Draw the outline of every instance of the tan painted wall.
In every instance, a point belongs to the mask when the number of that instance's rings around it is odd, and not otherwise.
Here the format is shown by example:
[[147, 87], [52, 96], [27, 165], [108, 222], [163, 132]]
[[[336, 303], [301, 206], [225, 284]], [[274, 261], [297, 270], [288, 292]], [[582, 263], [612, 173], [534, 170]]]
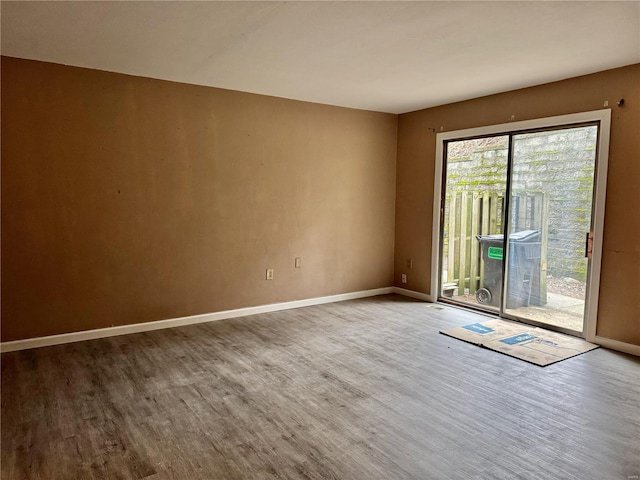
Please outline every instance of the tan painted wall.
[[[308, 103], [2, 57], [2, 341], [192, 315], [249, 306], [390, 286], [393, 280], [395, 172], [397, 116]], [[265, 281], [265, 268], [275, 268], [275, 280]], [[302, 268], [294, 269], [295, 256], [302, 257]]]
[[[640, 169], [640, 65], [636, 65], [569, 80], [395, 116], [2, 57], [2, 341], [155, 320], [387, 286], [391, 284], [429, 293], [435, 135], [428, 128], [447, 131], [506, 122], [513, 115], [522, 120], [603, 108], [602, 101], [625, 98], [626, 106], [613, 109], [605, 236], [598, 335], [640, 345], [640, 216], [636, 211]], [[275, 267], [275, 281], [263, 280], [266, 267]], [[393, 275], [394, 194], [395, 198], [395, 281]], [[303, 269], [292, 268], [295, 256], [302, 257]], [[408, 272], [408, 285], [399, 282], [402, 272]], [[413, 270], [406, 271], [406, 258], [413, 258]]]
[[[395, 263], [395, 285], [401, 286], [400, 277], [403, 272], [408, 273], [407, 288], [429, 294], [430, 288], [431, 237], [436, 134], [427, 129], [449, 131], [509, 122], [512, 114], [517, 121], [601, 109], [605, 99], [613, 106], [601, 282], [597, 334], [608, 338], [640, 345], [640, 64], [553, 83], [400, 115], [398, 125], [398, 136]], [[405, 261], [409, 258], [413, 258], [413, 270], [407, 270]], [[620, 98], [625, 98], [625, 106], [621, 108], [614, 106]]]

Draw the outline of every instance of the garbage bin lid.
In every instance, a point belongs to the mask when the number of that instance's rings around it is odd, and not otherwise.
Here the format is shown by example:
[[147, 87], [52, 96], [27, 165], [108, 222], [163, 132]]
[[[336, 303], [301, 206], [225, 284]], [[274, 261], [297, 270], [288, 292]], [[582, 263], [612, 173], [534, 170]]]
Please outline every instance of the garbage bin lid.
[[482, 241], [503, 241], [504, 236], [502, 235], [504, 234], [493, 234], [491, 235], [478, 235], [476, 236], [477, 240]]
[[532, 237], [537, 236], [541, 233], [537, 230], [524, 230], [522, 231], [516, 232], [509, 235], [510, 241], [517, 242], [522, 242], [530, 239]]
[[[524, 231], [515, 232], [509, 235], [510, 241], [515, 242], [525, 242], [533, 237], [538, 236], [541, 232], [537, 230], [522, 230]], [[477, 235], [476, 238], [480, 241], [502, 241], [504, 237], [503, 234], [493, 234], [491, 235]]]

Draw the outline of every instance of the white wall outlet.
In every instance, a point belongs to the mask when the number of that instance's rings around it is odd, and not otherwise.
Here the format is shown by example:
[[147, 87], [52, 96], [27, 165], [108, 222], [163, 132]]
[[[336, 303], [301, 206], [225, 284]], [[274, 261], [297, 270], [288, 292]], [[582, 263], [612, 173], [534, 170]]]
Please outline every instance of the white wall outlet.
[[266, 280], [273, 280], [274, 276], [274, 269], [270, 268], [266, 270]]
[[401, 277], [401, 280], [403, 284], [406, 284], [407, 282], [407, 275], [403, 273]]
[[296, 257], [295, 260], [295, 268], [301, 268], [301, 259], [300, 257]]

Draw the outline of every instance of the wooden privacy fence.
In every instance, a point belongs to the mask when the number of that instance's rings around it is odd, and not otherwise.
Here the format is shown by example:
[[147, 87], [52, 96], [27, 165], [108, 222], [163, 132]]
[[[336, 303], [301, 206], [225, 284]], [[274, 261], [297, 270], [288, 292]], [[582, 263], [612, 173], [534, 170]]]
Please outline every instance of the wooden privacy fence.
[[[446, 274], [443, 281], [450, 286], [457, 285], [459, 295], [463, 295], [468, 287], [468, 294], [474, 294], [482, 285], [482, 280], [484, 276], [480, 242], [476, 239], [476, 235], [487, 235], [503, 233], [503, 225], [504, 195], [493, 192], [455, 191], [446, 196], [445, 203], [444, 233], [445, 237], [443, 256], [446, 260]], [[541, 245], [540, 272], [546, 272], [549, 196], [544, 192], [529, 192], [513, 192], [511, 203], [512, 224], [514, 232], [531, 229], [541, 231]], [[546, 303], [546, 274], [542, 274], [534, 280], [539, 283], [542, 302]]]

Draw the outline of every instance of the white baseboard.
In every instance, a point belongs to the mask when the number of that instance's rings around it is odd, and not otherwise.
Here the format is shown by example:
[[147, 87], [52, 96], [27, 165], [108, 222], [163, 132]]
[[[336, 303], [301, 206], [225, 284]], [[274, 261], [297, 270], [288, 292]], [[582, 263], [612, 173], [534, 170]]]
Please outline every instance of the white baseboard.
[[393, 286], [375, 289], [313, 298], [217, 312], [171, 319], [155, 321], [69, 333], [5, 342], [0, 343], [0, 353], [62, 344], [135, 333], [195, 324], [264, 313], [355, 299], [393, 293]]
[[[0, 353], [62, 344], [129, 334], [208, 322], [297, 308], [394, 293], [432, 303], [431, 295], [397, 287], [386, 287], [376, 289], [334, 295], [230, 310], [164, 320], [83, 331], [0, 343]], [[602, 337], [596, 336], [593, 342], [605, 347], [640, 357], [640, 346], [626, 343]]]
[[398, 287], [392, 287], [392, 291], [397, 294], [429, 302], [433, 302], [431, 295], [402, 288]]
[[636, 345], [610, 339], [604, 337], [596, 336], [593, 342], [603, 347], [637, 356], [640, 356], [640, 345]]

